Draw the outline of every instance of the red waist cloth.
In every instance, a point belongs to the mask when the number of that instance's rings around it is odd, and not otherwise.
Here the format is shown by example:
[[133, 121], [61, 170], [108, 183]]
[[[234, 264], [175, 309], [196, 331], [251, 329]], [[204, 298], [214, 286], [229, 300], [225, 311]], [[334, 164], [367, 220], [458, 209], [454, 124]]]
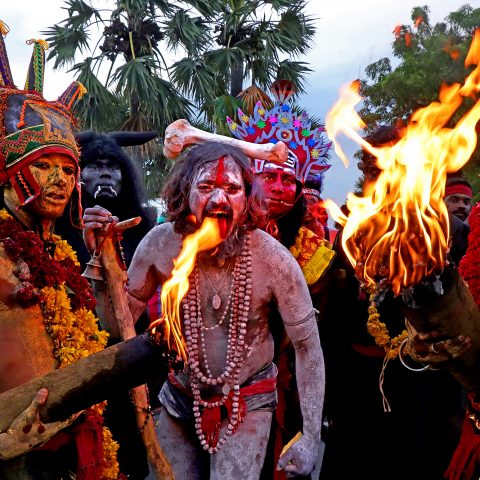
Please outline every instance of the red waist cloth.
[[[244, 397], [252, 395], [275, 392], [276, 386], [276, 377], [259, 380], [259, 381], [240, 388], [240, 396], [238, 401], [239, 405], [237, 414], [238, 416], [238, 422], [234, 427], [233, 433], [244, 419], [247, 412], [247, 407]], [[218, 442], [222, 420], [221, 406], [217, 406], [210, 408], [204, 408], [201, 414], [202, 430], [206, 438], [207, 443], [212, 447], [216, 446]], [[186, 395], [193, 398], [192, 392], [181, 384], [173, 373], [168, 374], [168, 380], [171, 385]], [[232, 402], [233, 390], [231, 390], [227, 399], [224, 404], [227, 414], [228, 419], [231, 419], [233, 405]], [[218, 394], [210, 397], [208, 401], [213, 402], [221, 400], [222, 395]]]
[[358, 353], [365, 356], [374, 357], [384, 357], [385, 355], [385, 350], [381, 347], [374, 345], [363, 345], [355, 343], [352, 344], [352, 349]]

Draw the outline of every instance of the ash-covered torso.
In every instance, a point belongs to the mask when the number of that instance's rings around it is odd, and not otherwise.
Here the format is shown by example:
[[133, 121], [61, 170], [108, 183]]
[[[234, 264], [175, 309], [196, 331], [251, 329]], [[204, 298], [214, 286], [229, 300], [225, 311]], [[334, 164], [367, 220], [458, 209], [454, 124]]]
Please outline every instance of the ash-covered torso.
[[[242, 358], [239, 363], [240, 369], [238, 381], [240, 385], [273, 360], [274, 346], [269, 323], [272, 310], [278, 310], [284, 322], [289, 323], [292, 336], [297, 337], [295, 323], [304, 328], [303, 320], [312, 313], [312, 304], [300, 267], [287, 249], [269, 235], [257, 229], [251, 232], [251, 291]], [[203, 342], [198, 338], [198, 353], [201, 370], [205, 369], [205, 355], [212, 376], [218, 376], [224, 370], [228, 348], [230, 317], [228, 309], [225, 318], [221, 320], [227, 306], [232, 300], [235, 293], [235, 281], [233, 273], [237, 257], [228, 257], [220, 262], [216, 256], [207, 252], [199, 255], [191, 279], [193, 284], [196, 271], [198, 287], [197, 306], [200, 310], [203, 322]], [[182, 237], [174, 232], [172, 223], [166, 223], [153, 229], [139, 246], [129, 271], [129, 290], [131, 307], [135, 318], [158, 286], [168, 279], [173, 267], [173, 260], [180, 253]], [[201, 389], [213, 394], [221, 392], [221, 385], [201, 384]], [[187, 387], [190, 383], [191, 369], [187, 369], [177, 377]], [[220, 299], [220, 307], [214, 308], [213, 298], [216, 294]], [[220, 323], [219, 327], [211, 328]]]

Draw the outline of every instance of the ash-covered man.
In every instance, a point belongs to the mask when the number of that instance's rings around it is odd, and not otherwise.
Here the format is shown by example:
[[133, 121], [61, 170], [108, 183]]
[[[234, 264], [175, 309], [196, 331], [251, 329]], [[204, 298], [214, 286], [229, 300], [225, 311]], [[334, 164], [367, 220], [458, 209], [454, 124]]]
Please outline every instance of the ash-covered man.
[[[189, 289], [183, 300], [183, 330], [188, 352], [188, 366], [182, 373], [170, 376], [159, 394], [162, 406], [158, 422], [159, 439], [177, 478], [229, 478], [254, 479], [259, 477], [265, 454], [276, 397], [275, 388], [276, 367], [272, 363], [274, 348], [269, 320], [277, 309], [295, 347], [297, 380], [303, 419], [303, 436], [287, 450], [278, 463], [278, 468], [295, 475], [306, 475], [312, 471], [318, 452], [325, 380], [322, 351], [310, 296], [301, 269], [288, 250], [269, 235], [254, 227], [255, 203], [250, 193], [252, 179], [249, 161], [238, 149], [216, 142], [209, 142], [191, 148], [174, 166], [164, 189], [170, 222], [154, 227], [139, 245], [129, 269], [129, 299], [133, 317], [138, 316], [157, 287], [170, 277], [174, 259], [178, 257], [185, 236], [195, 231], [206, 217], [216, 217], [224, 240], [216, 250], [198, 254]], [[95, 230], [108, 222], [109, 212], [97, 207], [85, 211], [85, 238], [91, 251], [95, 246]]]

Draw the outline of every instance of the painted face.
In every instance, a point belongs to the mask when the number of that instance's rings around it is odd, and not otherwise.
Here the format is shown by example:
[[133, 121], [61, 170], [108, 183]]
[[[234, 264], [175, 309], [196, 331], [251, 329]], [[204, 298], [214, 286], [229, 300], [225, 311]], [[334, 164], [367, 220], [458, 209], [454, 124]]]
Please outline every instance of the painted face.
[[112, 159], [97, 159], [83, 166], [81, 173], [81, 178], [85, 192], [101, 202], [102, 199], [112, 199], [117, 197], [121, 191], [122, 181], [122, 173], [119, 163]]
[[472, 201], [471, 197], [465, 194], [455, 193], [456, 194], [449, 195], [444, 198], [444, 201], [447, 207], [448, 212], [463, 221], [466, 221], [470, 212], [472, 208]]
[[297, 185], [294, 173], [284, 169], [266, 168], [264, 171], [255, 175], [254, 182], [256, 186], [262, 189], [268, 207], [269, 215], [273, 218], [277, 218], [287, 213], [292, 208], [296, 198]]
[[24, 210], [33, 215], [40, 218], [57, 218], [61, 216], [70, 199], [72, 193], [76, 183], [76, 174], [78, 168], [73, 159], [65, 155], [57, 154], [50, 154], [39, 158], [30, 165], [29, 169], [40, 187], [40, 195], [33, 201], [25, 206]]
[[226, 238], [240, 222], [246, 207], [246, 197], [245, 188], [240, 168], [231, 157], [227, 156], [217, 161], [207, 163], [199, 169], [193, 180], [189, 200], [190, 209], [200, 224], [206, 216], [219, 218], [219, 223], [222, 237]]

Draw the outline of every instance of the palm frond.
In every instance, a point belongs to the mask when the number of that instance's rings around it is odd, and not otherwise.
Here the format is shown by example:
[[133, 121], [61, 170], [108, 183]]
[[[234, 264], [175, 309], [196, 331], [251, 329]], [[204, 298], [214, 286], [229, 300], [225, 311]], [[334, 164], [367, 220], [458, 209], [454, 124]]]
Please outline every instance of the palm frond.
[[228, 74], [233, 65], [237, 62], [240, 62], [244, 60], [244, 52], [236, 47], [231, 48], [224, 48], [212, 50], [205, 53], [204, 57], [206, 62], [217, 71], [221, 74]]
[[76, 79], [84, 85], [87, 91], [81, 100], [77, 102], [75, 112], [83, 128], [96, 130], [113, 129], [122, 123], [122, 112], [126, 111], [125, 106], [121, 106], [121, 98], [114, 95], [100, 82], [93, 72], [91, 66], [93, 60], [90, 56], [82, 62], [76, 65], [71, 69], [77, 71]]
[[191, 17], [184, 9], [178, 9], [172, 17], [164, 23], [164, 27], [168, 48], [175, 52], [179, 47], [183, 47], [186, 51], [188, 55], [196, 55], [207, 48], [211, 43], [209, 30], [201, 17]]
[[213, 121], [215, 128], [216, 132], [223, 135], [231, 136], [230, 132], [226, 123], [226, 116], [235, 117], [238, 109], [243, 106], [241, 100], [230, 95], [223, 95], [216, 98], [214, 102], [214, 106]]
[[76, 29], [60, 26], [62, 25], [56, 25], [42, 32], [46, 36], [46, 40], [49, 44], [50, 50], [47, 57], [47, 61], [53, 59], [55, 60], [54, 65], [54, 69], [71, 65], [74, 61], [78, 50], [82, 52], [88, 49], [88, 44], [89, 36], [85, 28], [80, 27], [74, 28]]
[[172, 64], [171, 70], [173, 83], [177, 85], [181, 92], [189, 97], [194, 99], [196, 103], [209, 102], [215, 97], [215, 71], [200, 59], [186, 57]]

